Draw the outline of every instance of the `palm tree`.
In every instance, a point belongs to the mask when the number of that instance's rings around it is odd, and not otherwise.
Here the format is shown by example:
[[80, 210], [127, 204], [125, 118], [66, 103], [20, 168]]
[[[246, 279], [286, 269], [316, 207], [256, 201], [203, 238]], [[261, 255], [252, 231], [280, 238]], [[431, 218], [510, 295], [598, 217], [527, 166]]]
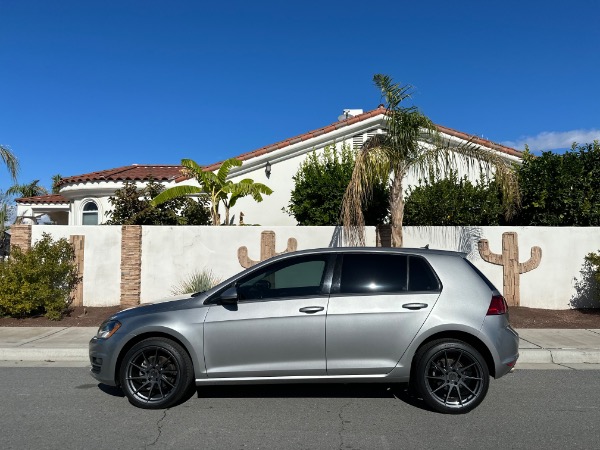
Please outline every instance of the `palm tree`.
[[51, 189], [52, 194], [59, 194], [60, 190], [60, 182], [61, 184], [63, 177], [59, 174], [57, 174], [52, 176], [52, 191]]
[[17, 175], [19, 170], [19, 166], [18, 161], [16, 157], [9, 149], [10, 148], [0, 145], [0, 159], [4, 164], [7, 168], [12, 179], [15, 183], [17, 180]]
[[44, 195], [48, 194], [48, 191], [42, 186], [38, 186], [39, 180], [34, 180], [27, 184], [16, 184], [10, 187], [6, 192], [9, 195], [23, 197], [32, 197]]
[[188, 159], [182, 159], [181, 164], [187, 174], [198, 181], [200, 187], [187, 185], [177, 186], [167, 189], [154, 198], [151, 203], [154, 206], [175, 198], [196, 194], [203, 194], [208, 195], [210, 202], [212, 225], [220, 225], [220, 219], [218, 211], [219, 204], [222, 202], [225, 208], [225, 224], [229, 224], [229, 209], [234, 206], [238, 199], [250, 195], [257, 203], [262, 201], [262, 195], [270, 195], [273, 191], [267, 186], [261, 183], [256, 183], [250, 179], [244, 179], [237, 183], [227, 180], [227, 176], [232, 168], [241, 166], [243, 162], [233, 158], [223, 162], [217, 172], [204, 171], [202, 167], [192, 160]]
[[392, 246], [400, 248], [403, 244], [402, 226], [404, 211], [404, 179], [409, 174], [414, 174], [418, 178], [425, 179], [432, 170], [438, 174], [444, 175], [461, 167], [468, 171], [476, 168], [487, 174], [494, 173], [502, 188], [503, 194], [503, 204], [507, 218], [512, 216], [519, 201], [518, 187], [515, 173], [511, 164], [497, 154], [482, 149], [469, 142], [463, 145], [453, 146], [444, 143], [437, 130], [435, 124], [415, 107], [405, 107], [402, 102], [410, 97], [411, 87], [395, 84], [389, 76], [377, 74], [373, 79], [376, 86], [380, 89], [386, 105], [387, 133], [375, 135], [364, 143], [357, 156], [353, 174], [344, 196], [342, 208], [342, 219], [347, 240], [352, 245], [364, 245], [364, 219], [362, 213], [362, 205], [370, 201], [374, 184], [382, 180], [391, 180], [389, 203], [392, 238]]

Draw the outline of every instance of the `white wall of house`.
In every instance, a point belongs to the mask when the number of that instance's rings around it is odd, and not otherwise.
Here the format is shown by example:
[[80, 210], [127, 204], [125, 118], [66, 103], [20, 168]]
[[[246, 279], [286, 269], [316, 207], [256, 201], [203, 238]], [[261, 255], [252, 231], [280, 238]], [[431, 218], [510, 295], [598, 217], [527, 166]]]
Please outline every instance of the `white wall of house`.
[[[527, 262], [532, 246], [539, 246], [542, 250], [541, 264], [536, 269], [520, 275], [521, 306], [549, 309], [568, 309], [579, 299], [578, 306], [600, 306], [585, 303], [585, 277], [581, 274], [586, 254], [600, 249], [600, 228], [518, 227], [405, 227], [405, 246], [410, 247], [421, 247], [429, 244], [430, 248], [464, 251], [470, 254], [469, 258], [502, 292], [503, 282], [503, 267], [485, 262], [478, 254], [477, 243], [480, 238], [488, 239], [491, 252], [498, 253], [502, 252], [502, 233], [517, 232], [519, 246], [519, 263]], [[224, 279], [242, 270], [237, 257], [238, 248], [246, 245], [251, 259], [259, 259], [261, 231], [270, 230], [276, 232], [276, 251], [281, 252], [286, 248], [288, 237], [297, 239], [299, 250], [340, 244], [339, 229], [331, 227], [162, 227], [142, 227], [142, 265], [141, 296], [142, 302], [152, 302], [170, 295], [173, 287], [196, 270], [210, 267], [216, 276]], [[121, 228], [117, 226], [48, 227], [33, 226], [33, 241], [39, 239], [43, 231], [59, 237], [81, 234], [85, 235], [84, 306], [118, 305], [120, 300], [120, 246]], [[367, 245], [375, 245], [375, 229], [367, 226]]]

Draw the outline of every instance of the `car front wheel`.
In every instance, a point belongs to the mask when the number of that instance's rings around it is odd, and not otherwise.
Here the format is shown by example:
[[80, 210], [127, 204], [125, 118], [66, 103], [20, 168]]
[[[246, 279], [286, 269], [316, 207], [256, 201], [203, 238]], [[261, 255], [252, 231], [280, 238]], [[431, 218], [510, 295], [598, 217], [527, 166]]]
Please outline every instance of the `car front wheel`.
[[190, 358], [186, 351], [177, 343], [165, 338], [148, 338], [134, 345], [126, 354], [120, 367], [120, 382], [122, 390], [134, 406], [147, 409], [158, 409], [167, 408], [177, 404], [189, 394], [194, 386], [193, 366]]
[[438, 412], [456, 414], [465, 413], [470, 411], [481, 403], [486, 395], [489, 385], [489, 370], [483, 357], [474, 347], [462, 341], [445, 339], [432, 342], [420, 349], [416, 358], [416, 368], [413, 373], [415, 377], [414, 384], [418, 393], [429, 406]]

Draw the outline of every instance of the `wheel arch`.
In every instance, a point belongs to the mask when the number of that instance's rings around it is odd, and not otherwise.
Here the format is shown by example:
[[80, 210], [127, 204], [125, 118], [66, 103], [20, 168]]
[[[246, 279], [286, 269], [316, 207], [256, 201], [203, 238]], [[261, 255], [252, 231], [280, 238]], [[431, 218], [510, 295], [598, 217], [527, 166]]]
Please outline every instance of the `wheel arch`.
[[[171, 340], [181, 346], [185, 351], [192, 362], [194, 367], [194, 359], [185, 342], [182, 341], [172, 334], [162, 331], [149, 331], [135, 336], [126, 343], [121, 349], [115, 364], [114, 377], [116, 385], [120, 385], [119, 375], [120, 373], [122, 361], [129, 350], [138, 343], [146, 339], [153, 338], [163, 338]], [[197, 368], [193, 367], [194, 373]]]
[[496, 368], [493, 356], [486, 344], [477, 337], [465, 331], [451, 330], [446, 330], [435, 333], [429, 336], [419, 344], [413, 355], [411, 365], [411, 379], [416, 365], [416, 359], [420, 349], [424, 346], [433, 341], [444, 339], [454, 339], [462, 341], [474, 347], [483, 357], [488, 367], [488, 370], [491, 376], [495, 378]]

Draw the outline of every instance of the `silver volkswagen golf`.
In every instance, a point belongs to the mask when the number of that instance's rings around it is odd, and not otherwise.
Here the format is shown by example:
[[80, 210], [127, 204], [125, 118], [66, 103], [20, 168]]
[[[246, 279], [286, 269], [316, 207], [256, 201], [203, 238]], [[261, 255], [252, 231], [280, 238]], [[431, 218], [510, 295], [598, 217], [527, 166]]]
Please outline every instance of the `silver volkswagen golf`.
[[143, 408], [167, 408], [189, 398], [197, 386], [215, 384], [363, 382], [374, 383], [409, 382], [415, 393], [436, 411], [447, 413], [466, 413], [480, 404], [488, 390], [490, 376], [498, 378], [510, 371], [518, 357], [518, 334], [509, 326], [506, 302], [493, 285], [461, 253], [423, 249], [355, 248], [326, 248], [284, 254], [270, 259], [240, 273], [208, 291], [192, 294], [183, 299], [139, 306], [119, 312], [104, 322], [90, 343], [91, 374], [102, 383], [120, 387], [133, 405]]

